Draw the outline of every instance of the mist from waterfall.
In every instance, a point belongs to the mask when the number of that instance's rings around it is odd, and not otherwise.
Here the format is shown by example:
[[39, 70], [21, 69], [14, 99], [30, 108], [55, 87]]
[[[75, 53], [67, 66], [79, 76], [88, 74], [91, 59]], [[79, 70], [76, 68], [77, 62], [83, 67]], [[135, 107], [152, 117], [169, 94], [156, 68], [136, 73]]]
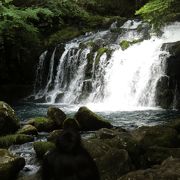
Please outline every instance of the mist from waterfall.
[[[55, 64], [55, 54], [58, 47], [56, 47], [52, 53], [49, 63], [46, 84], [40, 88], [38, 87], [41, 85], [44, 62], [46, 59], [47, 51], [41, 55], [37, 71], [34, 95], [35, 100], [42, 99], [44, 102], [52, 104], [56, 103], [75, 104], [84, 104], [94, 110], [103, 111], [111, 111], [140, 109], [156, 107], [156, 101], [155, 97], [156, 89], [156, 85], [159, 78], [165, 75], [166, 59], [169, 55], [169, 53], [161, 50], [162, 44], [169, 42], [175, 42], [180, 40], [180, 23], [177, 22], [162, 29], [163, 34], [159, 37], [152, 33], [150, 29], [143, 31], [138, 30], [140, 26], [146, 28], [145, 24], [141, 22], [131, 21], [127, 21], [124, 25], [120, 27], [121, 33], [120, 33], [114, 37], [111, 32], [117, 26], [114, 23], [109, 30], [86, 35], [68, 42], [65, 46], [63, 53], [59, 55], [58, 63]], [[132, 43], [127, 49], [123, 49], [119, 44], [124, 41], [127, 41]], [[95, 52], [92, 46], [93, 43], [99, 45], [99, 41], [101, 45]], [[144, 38], [147, 33], [149, 37]]]

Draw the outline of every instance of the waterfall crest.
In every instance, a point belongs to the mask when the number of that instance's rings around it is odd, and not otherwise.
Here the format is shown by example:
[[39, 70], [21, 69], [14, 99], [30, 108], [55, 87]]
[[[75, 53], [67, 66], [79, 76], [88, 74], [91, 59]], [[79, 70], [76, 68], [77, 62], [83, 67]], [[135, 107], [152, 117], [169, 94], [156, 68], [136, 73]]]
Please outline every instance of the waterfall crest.
[[[155, 99], [157, 81], [165, 74], [166, 59], [169, 55], [169, 53], [161, 48], [164, 43], [171, 42], [180, 41], [180, 23], [177, 22], [162, 29], [162, 35], [158, 37], [151, 32], [151, 28], [145, 23], [138, 21], [129, 21], [119, 28], [115, 22], [109, 30], [95, 33], [90, 33], [68, 42], [65, 46], [61, 54], [57, 54], [58, 46], [53, 50], [49, 62], [45, 78], [41, 76], [45, 71], [44, 65], [46, 64], [48, 51], [44, 52], [41, 56], [37, 70], [37, 74], [35, 82], [34, 99], [49, 103], [62, 103], [71, 104], [78, 103], [87, 104], [100, 110], [116, 110], [135, 109], [145, 107], [156, 107], [156, 97]], [[46, 83], [42, 84], [43, 78]]]

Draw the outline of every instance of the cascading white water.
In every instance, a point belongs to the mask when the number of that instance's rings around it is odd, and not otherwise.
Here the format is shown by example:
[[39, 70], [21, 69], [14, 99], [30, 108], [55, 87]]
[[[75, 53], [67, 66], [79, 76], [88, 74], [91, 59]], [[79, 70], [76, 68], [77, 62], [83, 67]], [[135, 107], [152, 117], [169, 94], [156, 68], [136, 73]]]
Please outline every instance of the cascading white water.
[[[106, 39], [109, 31], [101, 32], [77, 39], [67, 44], [64, 52], [59, 60], [58, 66], [56, 67], [57, 71], [54, 82], [53, 82], [51, 77], [48, 78], [46, 86], [43, 90], [40, 90], [36, 97], [41, 95], [45, 96], [47, 102], [52, 103], [58, 102], [61, 103], [79, 103], [81, 102], [87, 104], [93, 109], [104, 110], [129, 110], [147, 107], [154, 107], [156, 104], [155, 100], [156, 86], [157, 82], [161, 76], [163, 76], [165, 72], [165, 61], [169, 54], [165, 51], [161, 50], [163, 43], [180, 41], [180, 23], [175, 23], [171, 25], [167, 26], [163, 29], [163, 34], [160, 38], [152, 34], [150, 39], [143, 40], [143, 34], [138, 32], [136, 29], [139, 25], [143, 26], [141, 22], [128, 21], [120, 28], [126, 33], [119, 35], [113, 43], [102, 48], [107, 48], [113, 51], [110, 58], [108, 57], [108, 53], [105, 49], [101, 55], [97, 64], [97, 59], [99, 55], [99, 51], [93, 52], [93, 61], [91, 69], [91, 76], [86, 77], [86, 73], [88, 65], [88, 54], [92, 53], [92, 47], [80, 48], [80, 44], [85, 43], [94, 42], [100, 39]], [[136, 41], [139, 43], [136, 43], [125, 50], [122, 50], [118, 43], [124, 40], [131, 41]], [[52, 55], [50, 63], [49, 74], [52, 75], [53, 61], [54, 55]], [[53, 88], [48, 91], [49, 83], [53, 83]], [[59, 100], [57, 97], [60, 95]], [[88, 93], [83, 91], [88, 91]]]

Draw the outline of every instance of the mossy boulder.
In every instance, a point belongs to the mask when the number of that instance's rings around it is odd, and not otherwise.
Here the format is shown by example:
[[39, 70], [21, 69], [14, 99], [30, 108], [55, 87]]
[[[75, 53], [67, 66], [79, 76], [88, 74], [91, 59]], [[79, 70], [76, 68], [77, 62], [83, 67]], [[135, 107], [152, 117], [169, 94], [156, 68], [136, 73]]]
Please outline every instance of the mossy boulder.
[[47, 113], [48, 118], [55, 122], [55, 123], [58, 127], [62, 127], [62, 125], [64, 121], [66, 118], [66, 114], [60, 109], [56, 107], [49, 107]]
[[32, 142], [34, 139], [34, 137], [32, 136], [21, 134], [14, 134], [16, 135], [11, 135], [1, 136], [0, 139], [0, 147], [2, 148], [6, 148], [12, 145], [21, 144], [23, 144], [27, 142]]
[[32, 118], [26, 123], [29, 124], [35, 127], [40, 132], [44, 132], [42, 131], [46, 132], [49, 132], [55, 129], [56, 129], [56, 125], [54, 121], [45, 117], [35, 117], [37, 118]]
[[142, 41], [142, 39], [136, 39], [138, 40], [129, 41], [125, 40], [121, 41], [119, 45], [120, 45], [122, 50], [126, 50], [128, 48], [132, 45], [138, 43]]
[[100, 116], [96, 114], [90, 110], [86, 107], [81, 107], [75, 115], [75, 118], [78, 122], [80, 124], [81, 130], [86, 131], [97, 130], [101, 128], [112, 128], [112, 125], [110, 123]]
[[2, 101], [0, 101], [0, 135], [4, 135], [13, 133], [18, 130], [20, 126], [19, 121], [19, 120], [16, 115], [14, 110], [6, 103]]
[[4, 149], [0, 149], [0, 179], [3, 180], [10, 180], [15, 179], [20, 170], [25, 166], [25, 162], [24, 158], [12, 155], [13, 154], [10, 154], [8, 150]]
[[79, 125], [78, 121], [72, 118], [67, 118], [63, 123], [63, 129], [74, 129], [79, 130], [80, 129], [80, 125]]
[[21, 134], [32, 135], [38, 135], [38, 133], [37, 128], [31, 125], [25, 125], [20, 129], [18, 130], [17, 134]]
[[51, 142], [34, 142], [33, 145], [35, 151], [38, 158], [42, 158], [44, 154], [48, 151], [53, 149], [54, 147], [55, 149], [55, 144]]

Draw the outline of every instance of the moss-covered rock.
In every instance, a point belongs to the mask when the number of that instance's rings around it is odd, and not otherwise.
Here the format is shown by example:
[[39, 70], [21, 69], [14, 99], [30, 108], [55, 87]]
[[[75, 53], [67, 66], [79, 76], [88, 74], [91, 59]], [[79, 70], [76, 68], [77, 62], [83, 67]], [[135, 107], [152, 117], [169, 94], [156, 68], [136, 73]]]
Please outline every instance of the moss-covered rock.
[[66, 114], [60, 109], [56, 107], [49, 107], [47, 113], [48, 118], [55, 122], [55, 123], [57, 126], [58, 127], [62, 127], [63, 123], [66, 118]]
[[25, 125], [20, 129], [18, 130], [17, 134], [21, 134], [32, 135], [38, 135], [38, 133], [37, 128], [31, 125]]
[[74, 129], [79, 130], [80, 129], [80, 125], [79, 125], [78, 121], [72, 118], [67, 118], [63, 123], [63, 129]]
[[10, 180], [15, 179], [20, 170], [25, 166], [25, 162], [24, 158], [15, 156], [9, 153], [9, 151], [5, 149], [0, 149], [0, 179], [3, 180]]
[[47, 140], [52, 142], [55, 143], [58, 136], [59, 137], [63, 131], [62, 129], [60, 130], [55, 130], [49, 133], [48, 138], [47, 136]]
[[48, 151], [53, 149], [54, 147], [55, 149], [55, 144], [51, 142], [34, 142], [33, 145], [35, 151], [38, 158], [42, 158], [44, 154]]
[[138, 40], [129, 41], [125, 40], [121, 41], [119, 45], [120, 45], [122, 50], [126, 50], [128, 48], [132, 45], [138, 43], [142, 41], [142, 39], [136, 39]]
[[0, 135], [4, 135], [13, 133], [20, 127], [19, 120], [16, 115], [14, 110], [6, 103], [2, 101], [0, 101]]
[[56, 125], [54, 121], [45, 117], [35, 117], [37, 118], [33, 118], [28, 121], [27, 124], [29, 124], [35, 127], [39, 132], [46, 131], [44, 132], [49, 132], [55, 129], [56, 129]]
[[16, 135], [11, 135], [1, 136], [0, 139], [0, 147], [2, 148], [6, 148], [12, 145], [20, 144], [24, 144], [24, 143], [33, 141], [34, 139], [34, 137], [32, 136], [21, 134], [14, 134]]
[[75, 118], [78, 122], [80, 124], [81, 130], [88, 131], [93, 130], [97, 130], [101, 128], [112, 128], [112, 125], [107, 121], [105, 119], [94, 113], [86, 107], [81, 107], [75, 115]]

